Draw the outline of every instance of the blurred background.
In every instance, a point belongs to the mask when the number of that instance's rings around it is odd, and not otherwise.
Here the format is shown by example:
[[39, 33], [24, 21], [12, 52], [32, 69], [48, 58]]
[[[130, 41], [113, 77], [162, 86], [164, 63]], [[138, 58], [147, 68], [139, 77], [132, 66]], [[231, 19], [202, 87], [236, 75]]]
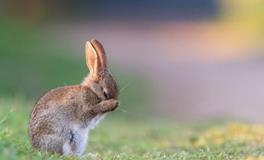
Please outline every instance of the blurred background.
[[64, 1], [40, 0], [1, 0], [0, 8], [0, 97], [21, 97], [31, 101], [35, 101], [48, 90], [59, 86], [77, 84], [88, 74], [84, 59], [84, 46], [86, 41], [95, 38], [104, 44], [112, 71], [119, 84], [121, 105], [115, 114], [120, 117], [136, 119], [140, 118], [173, 119], [179, 121], [188, 121], [226, 119], [259, 122], [264, 122], [264, 0], [258, 0], [157, 0], [144, 0], [138, 1], [116, 0], [101, 0], [97, 1], [87, 0]]

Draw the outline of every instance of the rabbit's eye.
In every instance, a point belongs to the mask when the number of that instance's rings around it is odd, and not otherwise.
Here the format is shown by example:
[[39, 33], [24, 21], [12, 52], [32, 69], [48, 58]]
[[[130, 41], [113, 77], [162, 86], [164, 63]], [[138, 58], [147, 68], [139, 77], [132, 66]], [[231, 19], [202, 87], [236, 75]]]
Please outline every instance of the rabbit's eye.
[[108, 98], [108, 94], [106, 90], [104, 88], [103, 93], [106, 98]]
[[107, 98], [107, 93], [104, 91], [103, 93], [106, 98]]

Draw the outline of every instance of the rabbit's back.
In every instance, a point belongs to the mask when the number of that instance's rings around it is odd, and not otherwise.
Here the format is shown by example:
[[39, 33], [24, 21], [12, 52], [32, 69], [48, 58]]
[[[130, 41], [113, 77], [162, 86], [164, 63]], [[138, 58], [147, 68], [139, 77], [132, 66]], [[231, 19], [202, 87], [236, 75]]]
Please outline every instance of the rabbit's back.
[[69, 138], [70, 134], [68, 130], [69, 129], [69, 125], [73, 122], [83, 123], [80, 116], [83, 112], [82, 110], [86, 107], [92, 106], [100, 101], [93, 92], [89, 88], [84, 86], [77, 85], [75, 86], [68, 86], [56, 88], [49, 91], [45, 94], [39, 100], [36, 104], [33, 110], [31, 115], [31, 119], [29, 129], [29, 133], [31, 141], [34, 147], [38, 148], [40, 144], [39, 144], [43, 138], [43, 136], [55, 134], [61, 134], [62, 140]]
[[53, 89], [45, 93], [38, 101], [35, 105], [31, 115], [32, 119], [33, 118], [43, 111], [51, 108], [56, 106], [61, 107], [65, 106], [70, 102], [65, 100], [69, 98], [70, 98], [72, 101], [75, 96], [76, 98], [76, 93], [81, 91], [81, 87], [79, 86], [64, 86], [66, 87], [61, 87]]
[[64, 110], [75, 109], [77, 108], [73, 106], [89, 105], [93, 105], [99, 102], [99, 100], [96, 95], [96, 94], [91, 91], [89, 87], [78, 85], [74, 85], [76, 86], [71, 86], [59, 87], [51, 90], [44, 94], [38, 101], [35, 105], [31, 115], [32, 120], [40, 114], [42, 114], [46, 111], [48, 111], [53, 109], [60, 110]]

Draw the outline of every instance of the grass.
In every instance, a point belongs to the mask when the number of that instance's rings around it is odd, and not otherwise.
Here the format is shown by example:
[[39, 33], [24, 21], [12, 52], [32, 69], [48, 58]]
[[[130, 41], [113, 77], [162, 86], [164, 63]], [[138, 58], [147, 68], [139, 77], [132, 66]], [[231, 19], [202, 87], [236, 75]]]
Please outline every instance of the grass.
[[[138, 74], [127, 71], [114, 68], [113, 70], [122, 91], [120, 97], [121, 105], [118, 110], [108, 116], [96, 129], [91, 132], [89, 144], [86, 152], [97, 154], [97, 157], [92, 159], [117, 160], [162, 160], [172, 160], [176, 159], [183, 160], [202, 160], [206, 159], [213, 160], [233, 159], [252, 160], [259, 160], [264, 159], [264, 126], [235, 123], [211, 123], [179, 124], [169, 121], [160, 120], [156, 118], [149, 118], [146, 113], [154, 117], [152, 113], [144, 111], [149, 105], [148, 100], [151, 95], [150, 86]], [[0, 86], [0, 159], [18, 160], [39, 159], [51, 160], [62, 159], [75, 159], [60, 156], [38, 151], [32, 149], [29, 142], [27, 132], [27, 128], [31, 110], [36, 100], [44, 91], [58, 86], [79, 83], [88, 72], [84, 64], [84, 60], [79, 57], [70, 56], [77, 51], [68, 49], [65, 45], [54, 41], [35, 30], [30, 28], [19, 28], [13, 25], [0, 24], [0, 77], [1, 81]], [[16, 96], [18, 92], [23, 94]]]
[[[86, 152], [94, 153], [98, 157], [93, 159], [116, 160], [131, 160], [135, 159], [158, 160], [162, 159], [167, 160], [172, 160], [177, 159], [182, 160], [195, 159], [199, 160], [208, 159], [216, 160], [231, 159], [241, 159], [250, 160], [254, 159], [258, 160], [264, 157], [264, 126], [258, 125], [250, 125], [237, 123], [225, 124], [215, 124], [205, 125], [201, 124], [197, 125], [186, 124], [168, 123], [162, 121], [147, 119], [138, 119], [135, 121], [122, 117], [118, 117], [118, 114], [110, 114], [96, 129], [91, 132], [89, 144]], [[0, 117], [0, 159], [9, 159], [13, 160], [20, 159], [75, 159], [50, 154], [43, 152], [33, 150], [29, 143], [27, 132], [27, 127], [30, 113], [33, 103], [22, 98], [6, 98], [0, 100], [0, 106], [1, 110]]]

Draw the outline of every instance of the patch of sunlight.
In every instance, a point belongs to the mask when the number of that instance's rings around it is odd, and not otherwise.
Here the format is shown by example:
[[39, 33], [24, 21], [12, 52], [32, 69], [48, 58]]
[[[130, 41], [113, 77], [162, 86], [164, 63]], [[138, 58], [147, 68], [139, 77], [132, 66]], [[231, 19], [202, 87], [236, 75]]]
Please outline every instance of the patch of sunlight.
[[241, 160], [264, 160], [264, 156], [256, 157], [250, 156], [248, 157], [247, 157]]
[[233, 141], [241, 143], [258, 144], [264, 144], [264, 125], [253, 125], [237, 123], [231, 123], [223, 127], [213, 128], [207, 130], [201, 133], [198, 137], [192, 144], [196, 147], [207, 146], [211, 144], [224, 144], [222, 143]]

